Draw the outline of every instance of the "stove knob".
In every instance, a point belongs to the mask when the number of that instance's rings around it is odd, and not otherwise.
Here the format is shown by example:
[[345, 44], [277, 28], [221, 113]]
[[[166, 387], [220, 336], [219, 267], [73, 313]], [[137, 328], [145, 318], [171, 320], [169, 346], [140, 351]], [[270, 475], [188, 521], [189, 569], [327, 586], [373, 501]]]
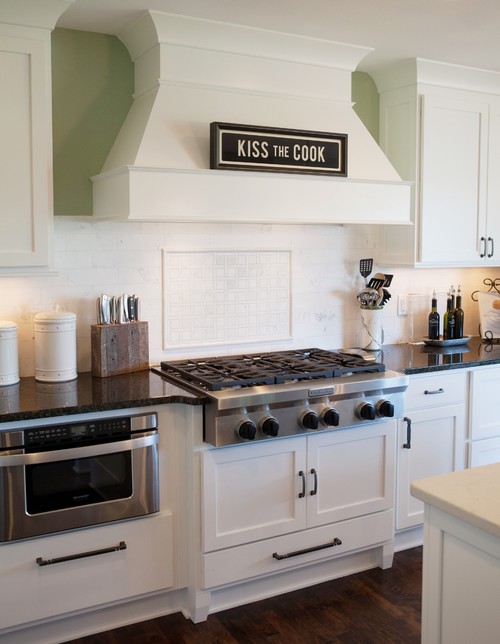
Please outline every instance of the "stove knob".
[[242, 420], [237, 428], [237, 433], [239, 437], [243, 440], [254, 440], [256, 436], [256, 426], [254, 422], [248, 419]]
[[393, 418], [395, 410], [394, 408], [394, 404], [387, 400], [380, 400], [377, 404], [377, 410], [378, 414], [382, 417]]
[[361, 403], [358, 408], [356, 413], [361, 420], [374, 420], [376, 416], [376, 411], [374, 405], [371, 403], [365, 402], [367, 403]]
[[307, 410], [303, 412], [299, 421], [303, 428], [307, 430], [317, 430], [319, 425], [319, 419], [318, 415], [315, 411], [311, 410]]
[[271, 416], [267, 416], [261, 423], [261, 429], [264, 435], [271, 437], [275, 437], [278, 436], [279, 430], [279, 423], [277, 419]]
[[340, 416], [338, 411], [333, 407], [328, 407], [324, 409], [321, 415], [321, 419], [322, 423], [328, 427], [338, 426], [340, 421]]

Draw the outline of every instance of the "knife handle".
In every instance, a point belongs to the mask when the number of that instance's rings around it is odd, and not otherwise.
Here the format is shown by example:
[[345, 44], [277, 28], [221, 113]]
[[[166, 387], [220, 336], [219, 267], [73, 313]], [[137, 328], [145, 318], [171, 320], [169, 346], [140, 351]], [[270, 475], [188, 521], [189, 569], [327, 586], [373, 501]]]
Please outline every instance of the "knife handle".
[[127, 297], [127, 305], [128, 317], [129, 321], [133, 321], [136, 320], [135, 303], [135, 299], [136, 299], [134, 295], [132, 295]]

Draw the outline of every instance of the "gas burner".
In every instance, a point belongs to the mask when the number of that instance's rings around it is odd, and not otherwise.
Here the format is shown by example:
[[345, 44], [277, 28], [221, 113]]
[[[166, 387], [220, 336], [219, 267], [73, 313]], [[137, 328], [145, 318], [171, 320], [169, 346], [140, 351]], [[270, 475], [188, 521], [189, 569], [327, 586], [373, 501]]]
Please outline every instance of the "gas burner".
[[283, 351], [257, 354], [245, 354], [237, 356], [227, 356], [185, 361], [161, 362], [161, 368], [164, 373], [204, 388], [208, 391], [218, 391], [228, 388], [278, 384], [324, 378], [335, 378], [349, 374], [364, 372], [382, 372], [386, 369], [383, 364], [365, 361], [362, 357], [340, 352], [333, 352], [315, 348], [311, 349]]

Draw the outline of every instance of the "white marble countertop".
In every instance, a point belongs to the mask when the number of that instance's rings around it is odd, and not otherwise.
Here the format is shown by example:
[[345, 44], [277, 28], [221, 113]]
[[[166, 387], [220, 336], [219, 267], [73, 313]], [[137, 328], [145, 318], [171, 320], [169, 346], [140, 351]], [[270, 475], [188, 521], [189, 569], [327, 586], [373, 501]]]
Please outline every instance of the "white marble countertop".
[[449, 473], [415, 481], [411, 485], [411, 494], [426, 503], [500, 538], [500, 463]]

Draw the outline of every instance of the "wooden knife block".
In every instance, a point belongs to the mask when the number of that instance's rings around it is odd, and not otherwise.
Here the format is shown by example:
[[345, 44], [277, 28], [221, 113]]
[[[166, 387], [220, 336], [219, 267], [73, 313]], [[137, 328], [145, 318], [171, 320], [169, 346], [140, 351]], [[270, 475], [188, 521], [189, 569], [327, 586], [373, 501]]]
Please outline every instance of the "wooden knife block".
[[136, 321], [122, 324], [98, 325], [91, 325], [91, 359], [93, 376], [104, 377], [119, 375], [149, 369], [149, 354], [148, 323], [144, 321]]

